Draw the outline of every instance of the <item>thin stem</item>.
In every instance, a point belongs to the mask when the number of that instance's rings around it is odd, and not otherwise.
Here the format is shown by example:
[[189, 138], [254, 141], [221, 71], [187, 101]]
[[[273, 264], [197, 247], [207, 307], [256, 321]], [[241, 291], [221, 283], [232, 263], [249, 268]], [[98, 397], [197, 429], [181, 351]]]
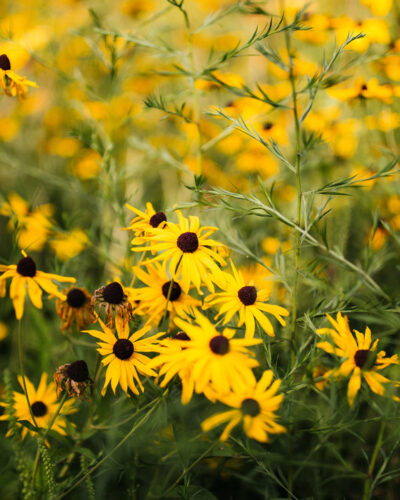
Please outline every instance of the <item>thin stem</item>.
[[[300, 127], [300, 123], [298, 114], [297, 99], [297, 94], [293, 69], [293, 58], [291, 52], [290, 32], [286, 29], [285, 34], [286, 46], [289, 62], [289, 78], [291, 86], [292, 94], [293, 114], [295, 126], [296, 146], [296, 156], [295, 160], [296, 182], [297, 200], [296, 215], [296, 225], [301, 226], [302, 193], [301, 176], [301, 150]], [[293, 285], [292, 304], [292, 318], [290, 339], [291, 351], [291, 360], [293, 366], [295, 357], [296, 324], [297, 314], [297, 294], [299, 267], [301, 240], [300, 233], [296, 230], [295, 253], [295, 272]], [[284, 6], [282, 1], [282, 7]]]
[[386, 422], [382, 420], [378, 436], [373, 453], [368, 470], [367, 475], [364, 486], [363, 500], [368, 500], [372, 492], [370, 491], [371, 485], [371, 480], [374, 469], [378, 454], [382, 444], [385, 427]]
[[[56, 410], [47, 428], [41, 437], [44, 442], [61, 410], [68, 396], [68, 395], [65, 391]], [[40, 449], [38, 448], [36, 453], [32, 474], [32, 484], [34, 485], [36, 475], [39, 463], [40, 455]]]
[[26, 383], [24, 370], [22, 350], [22, 318], [18, 322], [18, 347], [19, 363], [19, 367], [22, 379], [23, 384], [23, 388], [29, 410], [33, 423], [39, 433], [39, 428], [32, 410], [30, 402]]
[[57, 500], [64, 498], [80, 484], [91, 474], [96, 470], [116, 452], [131, 436], [134, 432], [146, 422], [159, 405], [167, 391], [165, 391], [158, 401], [154, 402], [153, 406], [150, 409], [131, 429], [125, 436], [107, 455], [91, 468], [77, 481], [66, 491], [61, 495], [59, 496]]

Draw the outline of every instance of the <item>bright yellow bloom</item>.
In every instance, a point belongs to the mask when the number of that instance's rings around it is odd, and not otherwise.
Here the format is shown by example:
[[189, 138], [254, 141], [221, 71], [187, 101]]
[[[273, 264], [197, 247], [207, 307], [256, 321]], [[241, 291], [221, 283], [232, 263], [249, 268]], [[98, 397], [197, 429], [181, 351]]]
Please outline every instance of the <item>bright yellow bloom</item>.
[[117, 336], [98, 318], [102, 331], [94, 330], [86, 330], [84, 331], [100, 340], [97, 351], [103, 356], [102, 364], [107, 367], [105, 381], [102, 391], [102, 395], [106, 393], [107, 387], [111, 382], [111, 387], [114, 393], [118, 383], [124, 392], [128, 394], [128, 388], [135, 394], [140, 394], [135, 384], [136, 381], [142, 393], [144, 389], [138, 374], [148, 376], [155, 376], [158, 374], [146, 365], [151, 359], [141, 353], [156, 352], [157, 339], [165, 333], [162, 332], [157, 334], [143, 339], [142, 337], [150, 330], [150, 327], [145, 327], [138, 330], [130, 335], [128, 322], [124, 323], [116, 321], [116, 326]]
[[42, 306], [42, 292], [41, 288], [50, 294], [64, 300], [66, 299], [66, 295], [59, 291], [53, 280], [63, 283], [75, 283], [75, 278], [56, 275], [39, 271], [34, 260], [22, 251], [23, 256], [19, 261], [17, 265], [0, 265], [0, 271], [4, 271], [0, 278], [0, 282], [8, 278], [12, 278], [9, 294], [12, 300], [17, 320], [22, 318], [24, 310], [24, 304], [27, 289], [33, 305], [41, 310]]
[[[56, 389], [54, 382], [47, 383], [48, 375], [43, 373], [40, 380], [38, 388], [36, 390], [32, 384], [25, 376], [25, 381], [30, 405], [37, 424], [39, 428], [47, 429], [59, 406]], [[13, 393], [16, 416], [17, 420], [27, 421], [34, 425], [26, 397], [24, 393], [15, 392]], [[67, 400], [64, 404], [59, 414], [56, 418], [52, 426], [52, 430], [62, 435], [66, 435], [66, 423], [63, 415], [72, 413], [77, 410], [73, 408], [74, 400]], [[23, 426], [22, 431], [22, 437], [24, 438], [28, 432], [33, 435], [36, 433]], [[0, 420], [7, 420], [9, 415], [3, 414], [0, 418]], [[23, 389], [23, 381], [20, 375], [18, 379], [20, 385]], [[6, 403], [0, 403], [0, 406], [6, 407]]]
[[384, 110], [377, 115], [369, 115], [365, 117], [365, 119], [368, 129], [375, 130], [380, 130], [386, 132], [400, 127], [400, 113], [391, 112], [390, 110]]
[[155, 228], [164, 228], [166, 224], [167, 218], [164, 212], [156, 212], [151, 202], [147, 202], [145, 212], [141, 211], [129, 204], [126, 204], [126, 207], [137, 215], [130, 223], [128, 228], [124, 228], [132, 231], [136, 237], [135, 241], [138, 245], [138, 237], [143, 236], [144, 238], [139, 242], [142, 244], [146, 242], [146, 236], [150, 235], [152, 230]]
[[203, 431], [207, 432], [211, 429], [224, 423], [229, 422], [220, 437], [221, 442], [227, 440], [233, 428], [237, 425], [242, 422], [244, 430], [247, 436], [261, 442], [267, 442], [269, 438], [268, 434], [274, 434], [287, 432], [285, 428], [276, 422], [278, 417], [275, 413], [279, 408], [283, 399], [283, 394], [276, 395], [281, 382], [279, 379], [272, 382], [273, 376], [273, 372], [269, 370], [264, 372], [261, 378], [258, 382], [246, 387], [240, 387], [234, 388], [234, 391], [218, 399], [225, 404], [235, 409], [215, 414], [203, 421], [202, 426]]
[[[165, 228], [155, 227], [147, 239], [151, 246], [133, 247], [133, 251], [137, 252], [144, 251], [160, 251], [162, 254], [142, 263], [146, 265], [156, 261], [163, 261], [163, 268], [169, 267], [169, 272], [174, 281], [178, 281], [183, 291], [187, 294], [192, 282], [201, 294], [200, 288], [203, 282], [212, 292], [214, 288], [213, 282], [219, 283], [222, 277], [222, 273], [218, 265], [226, 265], [225, 261], [214, 248], [224, 246], [219, 242], [207, 238], [216, 231], [217, 227], [201, 227], [198, 216], [191, 216], [187, 219], [178, 211], [179, 224], [167, 222]], [[141, 244], [143, 239], [139, 237], [132, 240], [132, 244]]]
[[327, 335], [330, 341], [317, 342], [317, 347], [342, 359], [342, 363], [339, 368], [330, 372], [334, 377], [346, 376], [350, 376], [347, 394], [349, 404], [352, 406], [356, 396], [361, 386], [363, 377], [372, 391], [377, 394], [383, 395], [385, 391], [383, 384], [391, 382], [378, 372], [392, 364], [398, 364], [398, 354], [387, 358], [385, 351], [376, 352], [377, 345], [379, 341], [377, 338], [372, 344], [370, 329], [366, 326], [365, 335], [354, 329], [355, 338], [350, 330], [347, 316], [343, 317], [339, 311], [336, 318], [336, 322], [328, 313], [327, 317], [334, 328], [321, 328], [317, 330], [317, 335]]
[[[129, 291], [134, 300], [139, 302], [135, 310], [135, 314], [144, 315], [148, 316], [146, 324], [158, 325], [166, 310], [170, 313], [170, 325], [172, 325], [176, 315], [186, 318], [188, 313], [193, 313], [193, 308], [201, 305], [200, 301], [183, 292], [179, 283], [174, 281], [171, 287], [171, 281], [166, 272], [158, 262], [153, 265], [147, 266], [147, 272], [139, 267], [134, 267], [133, 270], [136, 276], [147, 286], [140, 288], [132, 288]], [[169, 292], [170, 286], [172, 290]]]
[[223, 325], [228, 323], [236, 313], [239, 313], [239, 319], [238, 326], [246, 325], [245, 335], [247, 339], [254, 337], [256, 319], [264, 331], [270, 336], [275, 336], [274, 330], [270, 321], [265, 315], [265, 313], [272, 314], [279, 322], [284, 327], [286, 324], [282, 316], [288, 316], [289, 312], [282, 307], [275, 305], [265, 303], [268, 299], [270, 295], [270, 289], [265, 289], [257, 290], [253, 282], [246, 284], [240, 271], [237, 271], [232, 261], [231, 263], [233, 275], [225, 273], [225, 283], [219, 286], [225, 291], [209, 295], [205, 300], [206, 304], [206, 309], [217, 304], [220, 310], [216, 317], [224, 315]]
[[9, 59], [5, 53], [0, 56], [0, 87], [5, 95], [12, 97], [25, 98], [27, 95], [28, 87], [33, 87], [37, 88], [37, 84], [34, 82], [28, 80], [24, 77], [20, 76], [11, 70], [11, 65]]
[[169, 376], [177, 373], [184, 367], [190, 367], [195, 392], [200, 393], [206, 392], [208, 387], [219, 396], [227, 393], [234, 388], [245, 387], [253, 384], [255, 380], [252, 370], [259, 363], [252, 357], [253, 353], [246, 348], [261, 343], [261, 339], [242, 339], [234, 338], [236, 331], [226, 328], [221, 335], [206, 317], [195, 310], [196, 324], [186, 322], [179, 318], [175, 320], [176, 325], [186, 333], [190, 340], [185, 340], [181, 345], [185, 347], [179, 354], [173, 353], [176, 364], [168, 366], [168, 371], [161, 369], [160, 373]]

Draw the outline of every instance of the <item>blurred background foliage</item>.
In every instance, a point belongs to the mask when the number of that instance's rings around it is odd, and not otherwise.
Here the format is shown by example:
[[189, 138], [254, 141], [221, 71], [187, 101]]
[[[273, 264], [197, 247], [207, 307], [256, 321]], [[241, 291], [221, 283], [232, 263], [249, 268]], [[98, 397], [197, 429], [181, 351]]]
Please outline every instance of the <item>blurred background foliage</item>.
[[[214, 440], [218, 433], [201, 434], [200, 423], [210, 412], [208, 402], [198, 396], [185, 408], [180, 404], [179, 387], [171, 386], [167, 394], [148, 379], [145, 394], [128, 399], [121, 393], [79, 403], [80, 411], [72, 416], [68, 438], [51, 432], [53, 460], [58, 465], [57, 480], [68, 498], [86, 498], [95, 489], [95, 498], [360, 498], [381, 419], [386, 420], [388, 429], [378, 460], [381, 467], [375, 487], [375, 498], [397, 498], [399, 461], [398, 404], [365, 393], [356, 412], [347, 407], [345, 384], [333, 384], [322, 395], [311, 382], [322, 356], [315, 350], [315, 329], [323, 324], [325, 313], [348, 312], [354, 327], [363, 331], [367, 323], [389, 355], [399, 351], [399, 291], [400, 197], [397, 170], [399, 127], [400, 63], [398, 31], [400, 8], [397, 1], [315, 1], [302, 12], [303, 2], [284, 1], [286, 20], [281, 21], [282, 2], [188, 0], [183, 4], [166, 0], [80, 1], [4, 0], [0, 7], [0, 54], [7, 53], [14, 71], [38, 83], [24, 101], [2, 96], [0, 122], [1, 238], [0, 259], [5, 265], [18, 261], [21, 247], [33, 255], [41, 270], [77, 277], [77, 283], [91, 291], [118, 277], [128, 286], [135, 257], [131, 252], [127, 227], [132, 216], [125, 206], [126, 202], [143, 210], [147, 201], [170, 214], [176, 205], [187, 208], [185, 215], [198, 214], [204, 224], [219, 226], [218, 239], [230, 246], [234, 260], [253, 279], [271, 288], [273, 299], [291, 310], [294, 269], [297, 180], [290, 166], [297, 155], [286, 35], [290, 38], [290, 54], [301, 114], [302, 226], [319, 244], [303, 236], [298, 295], [296, 363], [289, 371], [288, 329], [258, 349], [258, 359], [283, 379], [282, 422], [290, 431], [264, 446], [235, 432], [227, 445]], [[37, 383], [42, 371], [52, 374], [58, 365], [84, 357], [93, 373], [96, 356], [88, 336], [63, 336], [52, 299], [45, 302], [43, 312], [29, 307], [23, 321], [26, 372]], [[16, 324], [10, 300], [0, 301], [0, 364], [11, 369], [15, 390], [17, 369]], [[132, 437], [83, 482], [81, 472], [103, 459], [144, 415], [143, 407], [155, 409]], [[1, 467], [3, 498], [18, 498], [18, 475], [10, 457]], [[321, 82], [317, 83], [322, 67], [349, 34], [367, 34], [349, 44]], [[1, 455], [15, 457], [2, 422]], [[33, 460], [36, 442], [26, 439], [23, 453]], [[44, 472], [40, 470], [37, 488], [44, 491]], [[261, 209], [255, 198], [274, 211]]]

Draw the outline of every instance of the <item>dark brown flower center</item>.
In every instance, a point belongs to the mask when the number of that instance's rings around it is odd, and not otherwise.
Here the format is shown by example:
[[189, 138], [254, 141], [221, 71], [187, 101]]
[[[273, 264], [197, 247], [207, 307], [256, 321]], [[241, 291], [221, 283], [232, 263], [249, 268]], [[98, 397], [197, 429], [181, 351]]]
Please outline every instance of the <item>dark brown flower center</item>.
[[179, 340], [186, 341], [190, 340], [190, 338], [185, 332], [181, 331], [180, 331], [172, 338], [175, 340]]
[[166, 216], [164, 212], [157, 212], [151, 217], [149, 222], [150, 224], [153, 228], [157, 228], [160, 224], [167, 221], [167, 220]]
[[113, 352], [118, 359], [125, 360], [130, 358], [134, 351], [134, 347], [132, 342], [130, 340], [126, 339], [118, 339], [114, 345], [113, 348]]
[[263, 125], [263, 130], [268, 131], [275, 125], [271, 122], [265, 122]]
[[222, 335], [217, 335], [210, 340], [209, 345], [210, 348], [213, 353], [220, 355], [224, 355], [229, 352], [229, 339], [227, 338]]
[[261, 409], [259, 404], [256, 400], [251, 398], [248, 398], [243, 400], [241, 406], [241, 410], [244, 415], [248, 415], [252, 417], [256, 416], [260, 413]]
[[89, 377], [89, 372], [88, 367], [85, 361], [83, 360], [77, 360], [69, 365], [67, 369], [67, 374], [70, 379], [76, 382], [82, 382], [86, 381]]
[[11, 68], [10, 60], [6, 54], [2, 54], [1, 56], [0, 54], [0, 68], [5, 71], [10, 70]]
[[105, 301], [111, 304], [119, 304], [123, 302], [124, 296], [124, 294], [122, 286], [117, 282], [113, 282], [108, 285], [104, 287], [102, 294]]
[[361, 88], [362, 91], [366, 91], [368, 88], [367, 84], [363, 84]]
[[39, 401], [36, 401], [31, 404], [31, 408], [32, 412], [35, 417], [41, 417], [47, 414], [47, 407], [43, 402]]
[[27, 277], [34, 277], [36, 273], [36, 265], [32, 258], [28, 256], [20, 259], [17, 265], [17, 272], [21, 275]]
[[[171, 281], [168, 281], [162, 285], [162, 291], [163, 295], [167, 300], [168, 298], [168, 293], [170, 293], [169, 298], [170, 301], [175, 301], [180, 298], [181, 292], [181, 288], [179, 284], [175, 282], [172, 283], [172, 288], [171, 285]], [[169, 292], [170, 288], [171, 286], [171, 291]]]
[[182, 252], [187, 253], [192, 253], [196, 251], [198, 249], [199, 243], [196, 233], [192, 232], [185, 232], [180, 235], [177, 240], [177, 244], [178, 248], [182, 250]]
[[76, 288], [72, 288], [67, 294], [67, 301], [68, 305], [74, 308], [80, 308], [84, 305], [86, 301], [86, 296], [82, 289]]
[[376, 353], [373, 352], [367, 349], [360, 349], [362, 350], [357, 350], [354, 356], [354, 361], [356, 365], [357, 366], [362, 369], [368, 369], [372, 367], [375, 363], [376, 359]]
[[257, 298], [257, 291], [255, 287], [253, 286], [246, 286], [241, 288], [238, 292], [238, 297], [243, 304], [247, 306], [252, 305], [256, 302]]

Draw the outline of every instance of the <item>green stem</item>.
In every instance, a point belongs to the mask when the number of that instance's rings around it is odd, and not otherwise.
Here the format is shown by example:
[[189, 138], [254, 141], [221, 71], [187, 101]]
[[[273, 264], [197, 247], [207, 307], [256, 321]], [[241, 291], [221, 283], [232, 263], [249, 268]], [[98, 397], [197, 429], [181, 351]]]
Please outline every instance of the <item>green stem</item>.
[[[44, 442], [46, 438], [52, 427], [62, 408], [68, 396], [68, 395], [65, 391], [56, 410], [47, 428], [41, 438], [42, 438]], [[39, 463], [40, 455], [40, 449], [38, 448], [36, 453], [32, 474], [32, 484], [34, 485], [36, 475]]]
[[378, 454], [382, 444], [385, 427], [385, 421], [382, 421], [381, 424], [378, 436], [373, 453], [368, 470], [367, 475], [364, 486], [363, 500], [368, 500], [372, 492], [370, 491], [371, 485], [371, 480]]
[[28, 406], [29, 410], [33, 423], [39, 433], [39, 428], [32, 410], [27, 389], [24, 370], [22, 350], [22, 319], [20, 319], [18, 323], [18, 347], [19, 363], [19, 367], [22, 379], [24, 392]]
[[64, 498], [80, 484], [91, 474], [96, 470], [106, 461], [131, 437], [134, 432], [146, 422], [162, 401], [162, 397], [166, 394], [167, 391], [165, 391], [158, 401], [154, 402], [153, 406], [150, 409], [131, 429], [125, 436], [107, 455], [91, 468], [77, 481], [66, 491], [61, 495], [59, 496], [57, 500]]
[[[297, 94], [293, 69], [293, 58], [291, 52], [290, 32], [286, 29], [285, 34], [286, 46], [289, 62], [289, 78], [291, 86], [293, 115], [295, 126], [296, 148], [295, 168], [296, 174], [296, 189], [297, 193], [296, 208], [296, 225], [301, 226], [302, 195], [301, 172], [301, 148], [300, 123], [298, 113]], [[297, 311], [297, 295], [299, 268], [301, 240], [300, 233], [296, 230], [295, 251], [295, 270], [293, 286], [292, 303], [292, 316], [290, 340], [291, 350], [291, 357], [292, 365], [294, 364], [295, 356], [296, 327]], [[282, 13], [284, 5], [282, 1]]]

